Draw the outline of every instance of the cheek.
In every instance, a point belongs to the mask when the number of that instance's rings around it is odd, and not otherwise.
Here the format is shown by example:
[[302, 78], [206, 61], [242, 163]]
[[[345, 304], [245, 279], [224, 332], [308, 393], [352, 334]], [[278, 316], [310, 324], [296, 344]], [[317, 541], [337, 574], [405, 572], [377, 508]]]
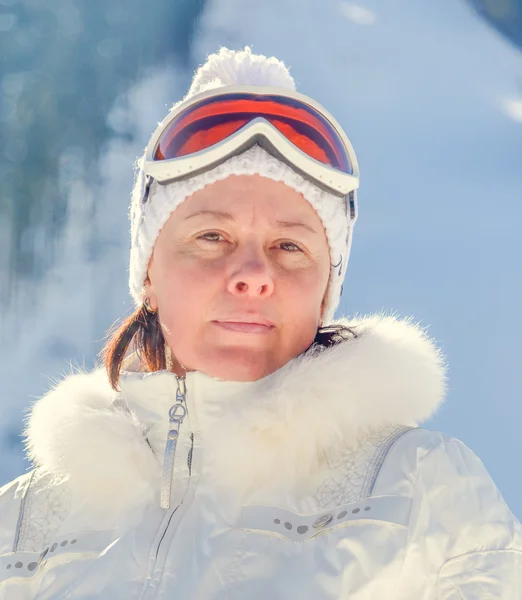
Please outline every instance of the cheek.
[[151, 281], [159, 299], [172, 299], [173, 295], [188, 294], [191, 290], [201, 288], [201, 283], [207, 279], [206, 272], [202, 278], [202, 272], [201, 265], [185, 252], [179, 251], [171, 251], [167, 248], [159, 248], [155, 254], [154, 258], [154, 262], [151, 266]]
[[322, 298], [327, 286], [329, 278], [329, 263], [323, 264], [323, 260], [312, 268], [305, 269], [301, 272], [297, 271], [293, 276], [289, 278], [290, 287], [294, 288], [296, 293], [303, 294], [303, 301], [315, 302], [317, 298]]
[[164, 265], [158, 264], [159, 268], [151, 273], [151, 279], [155, 288], [161, 321], [167, 331], [175, 331], [179, 334], [189, 327], [193, 328], [197, 318], [206, 315], [211, 307], [217, 293], [222, 286], [222, 276], [207, 269], [195, 268], [180, 261], [173, 261]]
[[285, 312], [290, 322], [304, 324], [310, 322], [316, 325], [317, 321], [321, 314], [322, 304], [326, 291], [329, 278], [323, 266], [300, 273], [297, 273], [290, 277], [282, 277], [276, 284], [280, 291], [278, 295], [285, 305]]

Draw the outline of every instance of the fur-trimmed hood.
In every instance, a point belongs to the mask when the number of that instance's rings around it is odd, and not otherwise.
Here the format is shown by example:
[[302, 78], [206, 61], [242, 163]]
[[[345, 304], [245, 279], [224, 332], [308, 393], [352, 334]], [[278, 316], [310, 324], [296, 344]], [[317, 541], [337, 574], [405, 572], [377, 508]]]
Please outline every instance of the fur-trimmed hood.
[[[311, 351], [294, 359], [274, 373], [258, 381], [248, 383], [224, 382], [198, 372], [187, 374], [187, 393], [194, 395], [188, 408], [196, 411], [203, 444], [218, 476], [231, 487], [261, 482], [276, 472], [283, 478], [300, 478], [313, 472], [330, 449], [355, 443], [365, 432], [391, 423], [415, 425], [431, 417], [444, 398], [446, 381], [445, 361], [441, 352], [420, 326], [411, 320], [379, 315], [357, 319], [335, 321], [353, 329], [357, 336], [321, 352]], [[152, 373], [128, 372], [122, 374], [120, 395], [112, 390], [103, 368], [89, 373], [80, 373], [69, 376], [37, 402], [31, 412], [26, 430], [28, 454], [37, 467], [59, 480], [67, 480], [74, 493], [87, 502], [90, 497], [104, 504], [115, 494], [132, 505], [152, 499], [159, 491], [162, 465], [162, 450], [168, 430], [168, 407], [175, 403], [176, 377], [167, 371]]]

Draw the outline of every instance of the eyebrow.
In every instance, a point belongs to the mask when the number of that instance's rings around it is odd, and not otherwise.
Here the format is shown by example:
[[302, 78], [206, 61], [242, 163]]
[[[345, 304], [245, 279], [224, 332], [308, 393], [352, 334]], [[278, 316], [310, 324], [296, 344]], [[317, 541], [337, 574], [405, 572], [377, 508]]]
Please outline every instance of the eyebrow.
[[[209, 210], [200, 210], [186, 217], [185, 221], [195, 217], [204, 215], [211, 216], [223, 221], [233, 221], [235, 220], [234, 216], [229, 213], [219, 211]], [[277, 226], [287, 229], [294, 228], [302, 228], [312, 233], [317, 234], [317, 230], [306, 224], [301, 222], [296, 222], [283, 220], [279, 220], [275, 222]]]
[[218, 218], [223, 221], [231, 221], [235, 220], [233, 216], [228, 213], [210, 210], [200, 210], [186, 217], [184, 220], [188, 220], [195, 217], [203, 215], [207, 215], [212, 216]]
[[303, 228], [307, 230], [312, 233], [316, 234], [318, 233], [315, 229], [304, 223], [298, 222], [281, 221], [277, 221], [276, 224], [281, 227], [286, 228]]

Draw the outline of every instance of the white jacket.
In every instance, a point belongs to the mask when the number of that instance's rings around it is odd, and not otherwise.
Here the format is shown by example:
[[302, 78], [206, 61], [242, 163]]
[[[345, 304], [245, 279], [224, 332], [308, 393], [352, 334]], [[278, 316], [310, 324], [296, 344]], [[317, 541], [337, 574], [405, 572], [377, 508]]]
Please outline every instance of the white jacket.
[[[445, 368], [442, 356], [423, 331], [411, 322], [379, 316], [352, 322], [360, 336], [322, 352], [298, 357], [270, 376], [253, 383], [227, 383], [197, 372], [187, 374], [186, 386], [171, 373], [126, 372], [121, 379], [121, 394], [112, 391], [103, 370], [70, 376], [34, 405], [28, 429], [28, 446], [37, 468], [0, 489], [0, 599], [213, 600], [456, 600], [522, 600], [522, 531], [479, 459], [459, 441], [416, 426], [431, 416], [445, 395]], [[176, 414], [188, 411], [180, 427], [173, 464], [169, 461], [177, 432], [176, 422], [169, 423], [169, 408], [177, 403]]]

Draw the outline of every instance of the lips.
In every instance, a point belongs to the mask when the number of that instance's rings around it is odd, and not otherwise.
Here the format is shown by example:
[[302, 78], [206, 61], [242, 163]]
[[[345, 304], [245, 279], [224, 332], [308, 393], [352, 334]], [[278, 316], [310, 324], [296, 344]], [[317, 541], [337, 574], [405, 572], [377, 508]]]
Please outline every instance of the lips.
[[249, 318], [241, 317], [236, 317], [224, 320], [216, 320], [212, 322], [219, 327], [226, 330], [243, 333], [265, 333], [270, 331], [275, 328], [274, 324], [261, 317], [247, 317]]

